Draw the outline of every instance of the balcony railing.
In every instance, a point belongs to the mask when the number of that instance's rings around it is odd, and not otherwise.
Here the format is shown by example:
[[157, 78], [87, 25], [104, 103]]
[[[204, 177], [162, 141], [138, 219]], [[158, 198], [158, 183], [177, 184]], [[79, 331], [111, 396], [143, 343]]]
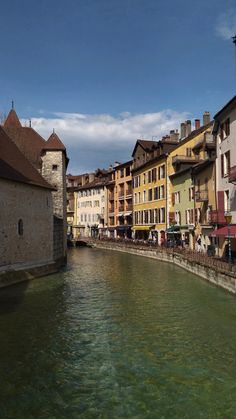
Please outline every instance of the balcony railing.
[[190, 163], [197, 162], [199, 161], [199, 157], [193, 156], [179, 155], [175, 155], [177, 156], [172, 157], [172, 163], [173, 165], [183, 163]]
[[126, 190], [126, 197], [131, 196], [132, 196], [132, 188], [130, 188]]
[[125, 209], [127, 210], [125, 211], [132, 211], [133, 206], [131, 204], [127, 204], [129, 205], [126, 205]]
[[123, 190], [119, 192], [118, 197], [120, 199], [124, 199], [124, 190]]
[[118, 210], [119, 212], [123, 212], [124, 210], [124, 205], [120, 206], [119, 205]]
[[114, 212], [114, 206], [112, 206], [108, 208], [108, 210], [109, 214], [113, 214]]
[[229, 182], [231, 183], [235, 183], [236, 185], [236, 166], [234, 166], [230, 168], [229, 178]]
[[201, 191], [196, 191], [195, 194], [195, 198], [197, 202], [204, 202], [208, 201], [208, 190], [199, 190]]
[[209, 211], [209, 214], [208, 219], [209, 223], [214, 224], [223, 224], [227, 223], [225, 221], [224, 213], [225, 214], [223, 210], [211, 210], [213, 211]]

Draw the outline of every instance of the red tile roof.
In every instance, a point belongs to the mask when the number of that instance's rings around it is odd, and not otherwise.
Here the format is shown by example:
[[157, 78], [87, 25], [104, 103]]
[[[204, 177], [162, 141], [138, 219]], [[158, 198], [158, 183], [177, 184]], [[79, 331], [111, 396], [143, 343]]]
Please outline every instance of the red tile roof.
[[1, 126], [0, 129], [0, 177], [6, 179], [14, 181], [28, 184], [48, 189], [55, 190], [40, 174], [27, 159], [21, 152], [15, 144], [7, 135]]
[[14, 109], [11, 109], [4, 123], [4, 126], [5, 128], [12, 127], [20, 128], [21, 126], [21, 124], [19, 119]]
[[29, 127], [6, 127], [4, 123], [4, 129], [7, 134], [14, 142], [20, 150], [25, 156], [36, 168], [41, 169], [41, 153], [44, 146], [46, 142], [33, 128]]
[[66, 150], [64, 145], [59, 138], [56, 133], [53, 132], [50, 136], [48, 140], [46, 142], [44, 147], [42, 147], [46, 150], [59, 150], [64, 151]]
[[7, 134], [14, 142], [20, 150], [25, 156], [37, 169], [41, 169], [41, 155], [43, 150], [60, 150], [66, 152], [65, 147], [59, 138], [54, 132], [46, 142], [32, 127], [22, 127], [18, 117], [14, 109], [11, 109], [3, 126], [4, 129]]

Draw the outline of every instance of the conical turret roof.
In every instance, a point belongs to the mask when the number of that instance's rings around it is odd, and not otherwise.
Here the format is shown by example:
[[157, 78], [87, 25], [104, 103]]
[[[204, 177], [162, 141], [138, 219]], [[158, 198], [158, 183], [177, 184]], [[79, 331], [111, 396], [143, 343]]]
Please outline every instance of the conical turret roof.
[[45, 146], [44, 147], [45, 150], [56, 150], [66, 151], [66, 149], [64, 145], [58, 136], [54, 131], [50, 136], [46, 142]]
[[22, 126], [15, 110], [12, 108], [9, 113], [4, 123], [4, 128], [21, 128]]

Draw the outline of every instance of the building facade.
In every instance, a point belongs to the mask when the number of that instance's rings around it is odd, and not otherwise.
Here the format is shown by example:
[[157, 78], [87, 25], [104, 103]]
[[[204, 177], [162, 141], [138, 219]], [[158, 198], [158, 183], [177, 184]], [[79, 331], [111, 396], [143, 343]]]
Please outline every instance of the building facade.
[[215, 221], [216, 230], [214, 234], [218, 240], [220, 256], [227, 256], [228, 252], [228, 229], [226, 225], [225, 213], [229, 212], [232, 216], [230, 230], [232, 252], [235, 257], [236, 255], [236, 150], [236, 95], [214, 116], [214, 130], [213, 130], [216, 140], [217, 147], [216, 170], [217, 203], [217, 210], [212, 215], [212, 221]]

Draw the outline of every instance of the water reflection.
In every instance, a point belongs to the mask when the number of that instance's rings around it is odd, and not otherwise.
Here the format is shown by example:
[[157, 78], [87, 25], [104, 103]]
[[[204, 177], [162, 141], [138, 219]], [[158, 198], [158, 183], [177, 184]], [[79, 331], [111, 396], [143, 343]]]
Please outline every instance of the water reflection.
[[234, 298], [174, 266], [140, 257], [94, 249], [72, 249], [69, 256], [69, 264], [66, 272], [6, 290], [0, 297], [1, 306], [0, 327], [0, 417], [9, 418], [167, 418], [234, 417], [236, 405], [233, 394], [236, 377], [236, 342], [235, 327], [236, 315]]

